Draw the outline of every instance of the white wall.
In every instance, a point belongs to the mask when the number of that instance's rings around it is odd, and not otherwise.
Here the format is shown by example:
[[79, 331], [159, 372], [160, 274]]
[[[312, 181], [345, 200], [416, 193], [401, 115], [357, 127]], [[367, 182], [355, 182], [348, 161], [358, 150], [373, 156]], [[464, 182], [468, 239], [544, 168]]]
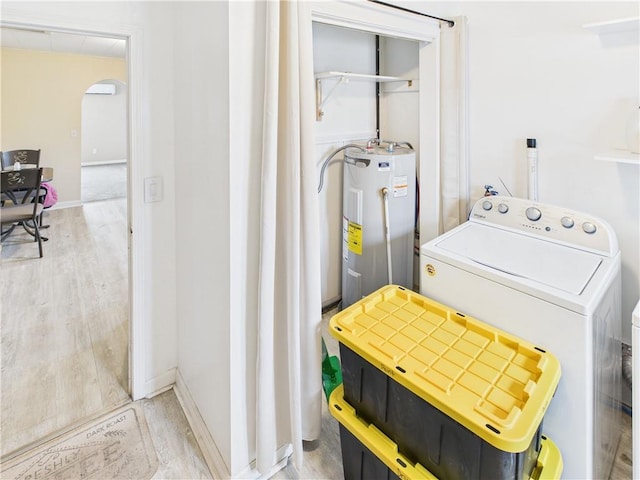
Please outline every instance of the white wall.
[[[41, 149], [40, 164], [54, 169], [54, 184], [58, 193], [58, 202], [54, 208], [81, 205], [81, 159], [82, 117], [81, 106], [85, 91], [92, 84], [105, 78], [116, 79], [123, 81], [127, 79], [126, 62], [123, 58], [101, 57], [62, 52], [29, 50], [13, 48], [2, 48], [2, 101], [1, 105], [2, 125], [2, 149], [7, 150], [26, 148]], [[122, 101], [126, 106], [126, 101], [123, 96]], [[126, 145], [124, 139], [121, 144]]]
[[604, 48], [597, 36], [581, 26], [585, 24], [639, 16], [640, 5], [634, 2], [395, 2], [410, 8], [445, 17], [465, 14], [469, 19], [470, 151], [472, 200], [481, 197], [484, 184], [492, 184], [502, 193], [506, 193], [497, 178], [502, 177], [514, 196], [526, 197], [525, 157], [526, 137], [537, 137], [539, 154], [539, 197], [542, 202], [561, 205], [602, 217], [612, 225], [617, 234], [622, 254], [623, 310], [623, 341], [631, 344], [630, 325], [631, 313], [640, 296], [639, 166], [593, 160], [597, 153], [625, 146], [625, 123], [632, 110], [639, 108], [639, 44]]
[[260, 2], [196, 2], [183, 4], [176, 10], [177, 26], [174, 39], [181, 56], [176, 58], [176, 167], [178, 250], [178, 366], [231, 476], [248, 475], [255, 456], [257, 305], [259, 250], [260, 235], [259, 226], [264, 70], [265, 4]]
[[229, 115], [229, 6], [223, 2], [188, 2], [175, 9], [176, 25], [174, 39], [176, 48], [175, 67], [175, 124], [176, 140], [174, 153], [176, 173], [177, 294], [178, 320], [178, 368], [229, 469], [232, 461], [231, 435], [233, 419], [229, 415], [232, 400], [230, 389], [232, 370], [230, 363], [230, 233], [229, 176], [230, 172]]
[[[135, 298], [139, 314], [138, 324], [148, 327], [137, 332], [149, 347], [141, 353], [146, 378], [139, 379], [145, 394], [173, 384], [177, 359], [176, 328], [176, 281], [175, 262], [176, 248], [175, 239], [173, 119], [173, 57], [171, 4], [145, 2], [2, 2], [2, 22], [19, 22], [37, 26], [57, 26], [98, 32], [127, 31], [138, 31], [143, 54], [136, 66], [141, 78], [139, 89], [141, 113], [134, 128], [135, 141], [139, 148], [138, 156], [131, 158], [134, 175], [131, 194], [135, 221], [131, 226], [135, 237], [145, 240], [134, 253], [139, 256], [142, 284], [134, 284], [140, 294]], [[160, 202], [144, 204], [141, 200], [143, 177], [160, 175], [164, 180], [164, 199]]]
[[84, 94], [82, 101], [81, 154], [81, 163], [86, 164], [93, 164], [106, 162], [127, 160], [128, 156], [128, 147], [127, 94], [126, 85], [118, 81], [106, 80], [98, 83], [115, 85], [115, 95], [106, 95]]

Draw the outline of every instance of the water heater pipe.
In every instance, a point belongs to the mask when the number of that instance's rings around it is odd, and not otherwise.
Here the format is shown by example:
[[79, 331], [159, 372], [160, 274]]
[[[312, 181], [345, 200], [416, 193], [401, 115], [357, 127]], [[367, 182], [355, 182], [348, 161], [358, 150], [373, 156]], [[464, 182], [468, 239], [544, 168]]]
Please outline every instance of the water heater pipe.
[[388, 199], [388, 187], [381, 188], [381, 193], [383, 197], [384, 203], [384, 214], [386, 246], [387, 256], [388, 276], [388, 280], [389, 286], [393, 284], [392, 277], [393, 279], [392, 270], [391, 241], [390, 234], [389, 208]]
[[333, 158], [336, 154], [348, 148], [355, 148], [363, 152], [367, 152], [362, 146], [355, 144], [347, 144], [337, 149], [330, 154], [325, 160], [322, 165], [320, 175], [318, 189], [318, 193], [320, 193], [323, 187], [325, 171], [329, 163]]

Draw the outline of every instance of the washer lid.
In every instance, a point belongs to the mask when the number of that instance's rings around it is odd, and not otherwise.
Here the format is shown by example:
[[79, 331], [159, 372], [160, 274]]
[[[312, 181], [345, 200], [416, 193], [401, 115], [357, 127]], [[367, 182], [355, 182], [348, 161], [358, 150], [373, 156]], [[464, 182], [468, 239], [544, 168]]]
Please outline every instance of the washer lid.
[[528, 279], [574, 295], [580, 295], [602, 262], [601, 258], [597, 255], [541, 239], [488, 226], [468, 223], [466, 227], [453, 234], [445, 237], [435, 245], [444, 250], [466, 258], [484, 266], [519, 277]]

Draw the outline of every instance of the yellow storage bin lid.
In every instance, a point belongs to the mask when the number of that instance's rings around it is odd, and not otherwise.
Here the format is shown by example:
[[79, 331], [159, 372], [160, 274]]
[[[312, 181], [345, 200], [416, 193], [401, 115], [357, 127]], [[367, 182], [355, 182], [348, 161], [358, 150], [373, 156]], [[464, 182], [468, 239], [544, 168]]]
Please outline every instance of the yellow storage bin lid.
[[[393, 442], [374, 426], [367, 423], [356, 414], [355, 409], [343, 399], [344, 390], [341, 384], [332, 393], [329, 400], [329, 409], [332, 415], [353, 435], [392, 471], [398, 478], [410, 480], [439, 480], [419, 463], [413, 463], [398, 451], [397, 445]], [[540, 452], [531, 476], [531, 480], [554, 480], [560, 478], [563, 468], [562, 458], [558, 449], [554, 442], [543, 436]]]
[[356, 414], [355, 409], [344, 400], [344, 388], [342, 384], [332, 391], [329, 401], [329, 409], [333, 417], [337, 419], [340, 423], [393, 472], [399, 479], [414, 479], [439, 480], [419, 463], [413, 463], [398, 451], [398, 446], [382, 432], [372, 424], [368, 424]]
[[550, 438], [542, 436], [541, 449], [535, 466], [530, 478], [533, 480], [556, 480], [561, 478], [563, 467], [562, 457], [558, 448]]
[[378, 290], [334, 316], [330, 322], [330, 331], [339, 341], [399, 383], [498, 449], [508, 452], [521, 452], [528, 448], [543, 418], [560, 379], [560, 364], [554, 355], [528, 342], [400, 286], [390, 285]]

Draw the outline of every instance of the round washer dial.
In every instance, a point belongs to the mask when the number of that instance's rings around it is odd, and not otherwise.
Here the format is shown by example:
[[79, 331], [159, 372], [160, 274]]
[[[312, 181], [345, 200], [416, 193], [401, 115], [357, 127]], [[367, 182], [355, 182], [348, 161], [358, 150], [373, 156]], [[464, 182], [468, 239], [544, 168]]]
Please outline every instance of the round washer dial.
[[591, 222], [585, 222], [582, 224], [582, 228], [585, 233], [589, 234], [593, 234], [595, 233], [597, 229], [595, 225]]
[[574, 220], [571, 218], [566, 216], [561, 218], [561, 223], [563, 227], [568, 228], [568, 229], [573, 227], [574, 225]]
[[537, 221], [541, 218], [542, 214], [540, 210], [538, 208], [534, 207], [530, 207], [526, 209], [525, 213], [527, 218], [532, 221]]
[[498, 206], [498, 211], [503, 214], [507, 213], [509, 209], [508, 205], [504, 203], [500, 203]]
[[482, 204], [483, 209], [487, 211], [491, 210], [493, 205], [492, 206], [492, 202], [488, 201], [484, 201]]

